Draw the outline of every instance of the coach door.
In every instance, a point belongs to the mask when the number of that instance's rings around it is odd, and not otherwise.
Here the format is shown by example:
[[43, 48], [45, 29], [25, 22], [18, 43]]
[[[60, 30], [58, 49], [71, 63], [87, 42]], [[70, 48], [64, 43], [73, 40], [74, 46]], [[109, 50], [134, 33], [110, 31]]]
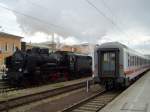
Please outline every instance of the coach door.
[[118, 50], [109, 50], [111, 51], [107, 50], [105, 51], [104, 49], [104, 51], [100, 51], [99, 56], [99, 60], [100, 58], [99, 62], [100, 66], [99, 64], [99, 72], [101, 77], [116, 77], [117, 73], [118, 75], [119, 62], [118, 64], [119, 60], [119, 54]]

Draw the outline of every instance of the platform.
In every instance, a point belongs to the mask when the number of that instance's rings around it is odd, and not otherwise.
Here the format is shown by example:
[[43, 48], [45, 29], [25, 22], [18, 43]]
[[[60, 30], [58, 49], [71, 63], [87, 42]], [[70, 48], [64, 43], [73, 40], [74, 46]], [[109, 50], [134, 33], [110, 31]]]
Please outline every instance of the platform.
[[101, 110], [98, 112], [150, 112], [150, 72], [147, 72], [147, 73], [132, 85], [127, 89], [111, 102]]
[[69, 86], [77, 84], [84, 82], [88, 81], [87, 80], [91, 81], [89, 80], [93, 80], [92, 77], [86, 77], [88, 78], [84, 78], [68, 81], [62, 82], [51, 84], [41, 86], [37, 87], [30, 88], [18, 90], [16, 91], [12, 91], [5, 93], [0, 93], [0, 102], [7, 100], [16, 98], [25, 96], [33, 94], [39, 93], [50, 90], [58, 89], [60, 88]]

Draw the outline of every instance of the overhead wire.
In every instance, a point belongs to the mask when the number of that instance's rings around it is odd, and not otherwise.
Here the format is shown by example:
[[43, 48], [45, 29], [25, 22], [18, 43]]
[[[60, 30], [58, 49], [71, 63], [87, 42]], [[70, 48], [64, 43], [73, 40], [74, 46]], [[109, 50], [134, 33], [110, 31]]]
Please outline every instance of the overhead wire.
[[88, 4], [94, 8], [98, 13], [106, 19], [113, 25], [117, 28], [118, 31], [122, 33], [126, 36], [129, 37], [129, 35], [121, 29], [115, 21], [114, 21], [104, 13], [91, 2], [89, 0], [85, 0]]
[[[109, 6], [105, 1], [106, 0], [101, 0], [102, 2], [112, 15], [115, 19], [118, 17], [114, 14], [112, 10]], [[120, 25], [118, 26], [122, 25], [123, 27], [124, 25], [122, 22], [118, 20]], [[127, 32], [125, 32], [126, 34], [132, 36], [133, 37], [134, 36], [135, 38], [135, 35], [132, 35]], [[129, 43], [129, 42], [128, 41], [128, 43]]]
[[[61, 29], [64, 29], [64, 27], [50, 23], [45, 21], [33, 16], [23, 13], [19, 11], [17, 11], [15, 10], [2, 5], [0, 5], [1, 8], [11, 11], [15, 13], [29, 18], [33, 20], [35, 20], [44, 24], [47, 26], [48, 26], [49, 30], [50, 29], [53, 27]], [[85, 0], [86, 2], [94, 8], [95, 8], [96, 11], [102, 16], [106, 19], [113, 25], [118, 29], [118, 31], [123, 33], [128, 36], [126, 33], [127, 32], [125, 32], [119, 27], [117, 23], [115, 23], [112, 19], [107, 16], [105, 15], [107, 14], [105, 14], [91, 2], [89, 0]]]

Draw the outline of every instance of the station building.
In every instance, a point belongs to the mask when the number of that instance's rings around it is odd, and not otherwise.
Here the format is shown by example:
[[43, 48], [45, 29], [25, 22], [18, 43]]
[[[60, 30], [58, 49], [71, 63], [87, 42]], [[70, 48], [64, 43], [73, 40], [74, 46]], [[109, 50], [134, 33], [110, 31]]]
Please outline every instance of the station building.
[[16, 49], [17, 46], [20, 50], [21, 46], [21, 40], [23, 37], [18, 36], [2, 32], [0, 32], [0, 70], [3, 64], [4, 65], [5, 58], [11, 55]]

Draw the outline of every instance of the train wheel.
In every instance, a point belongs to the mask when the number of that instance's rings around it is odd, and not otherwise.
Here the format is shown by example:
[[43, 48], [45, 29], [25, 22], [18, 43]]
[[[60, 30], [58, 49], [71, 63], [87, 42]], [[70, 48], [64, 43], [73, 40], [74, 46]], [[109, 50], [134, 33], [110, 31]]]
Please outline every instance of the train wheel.
[[58, 72], [57, 72], [53, 74], [51, 78], [53, 82], [54, 81], [55, 82], [59, 80], [60, 76]]
[[69, 74], [66, 70], [64, 73], [64, 80], [67, 81], [69, 80]]
[[108, 82], [105, 83], [105, 88], [106, 90], [110, 90]]
[[116, 85], [114, 81], [109, 81], [105, 82], [105, 89], [107, 90], [111, 90], [116, 88]]
[[20, 85], [22, 87], [26, 87], [30, 86], [29, 81], [27, 79], [23, 78], [19, 81], [21, 82], [17, 85]]

